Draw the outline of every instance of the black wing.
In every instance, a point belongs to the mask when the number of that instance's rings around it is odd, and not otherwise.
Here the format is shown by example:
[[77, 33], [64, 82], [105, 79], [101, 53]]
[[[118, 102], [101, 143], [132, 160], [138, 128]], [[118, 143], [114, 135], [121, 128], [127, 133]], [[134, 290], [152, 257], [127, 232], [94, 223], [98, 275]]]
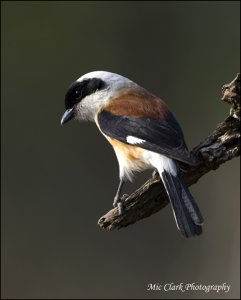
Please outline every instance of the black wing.
[[158, 153], [165, 155], [169, 157], [188, 164], [191, 165], [195, 165], [195, 161], [189, 152], [185, 143], [183, 133], [177, 121], [171, 112], [168, 113], [164, 120], [145, 117], [139, 117], [121, 116], [113, 114], [103, 109], [98, 116], [98, 121], [101, 131], [108, 136], [127, 144], [131, 144], [127, 142], [127, 137], [130, 136], [144, 140], [145, 142], [136, 145], [136, 146]]

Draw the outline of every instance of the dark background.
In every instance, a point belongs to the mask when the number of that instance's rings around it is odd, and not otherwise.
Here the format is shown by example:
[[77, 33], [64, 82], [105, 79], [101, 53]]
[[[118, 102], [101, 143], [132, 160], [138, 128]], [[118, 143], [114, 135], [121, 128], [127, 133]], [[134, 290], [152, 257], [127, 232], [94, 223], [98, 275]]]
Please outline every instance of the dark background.
[[[64, 96], [69, 84], [85, 73], [95, 70], [108, 70], [130, 78], [165, 100], [175, 113], [184, 130], [190, 149], [211, 132], [228, 114], [229, 106], [220, 101], [222, 85], [231, 81], [239, 70], [240, 41], [239, 36], [240, 2], [225, 1], [207, 2], [122, 2], [47, 2], [2, 1], [2, 57], [2, 233], [2, 298], [52, 298], [196, 298], [239, 298], [239, 216], [239, 160], [235, 159], [202, 178], [191, 190], [197, 200], [205, 218], [204, 232], [202, 236], [186, 240], [177, 231], [170, 206], [153, 216], [123, 230], [111, 232], [104, 231], [97, 226], [97, 221], [111, 206], [118, 182], [118, 165], [113, 150], [92, 123], [71, 122], [61, 128], [60, 120], [64, 111]], [[162, 283], [174, 283], [221, 284], [226, 283], [232, 286], [229, 293], [181, 292], [146, 291], [148, 283]], [[137, 176], [135, 183], [126, 187], [128, 192], [138, 187], [151, 173]]]

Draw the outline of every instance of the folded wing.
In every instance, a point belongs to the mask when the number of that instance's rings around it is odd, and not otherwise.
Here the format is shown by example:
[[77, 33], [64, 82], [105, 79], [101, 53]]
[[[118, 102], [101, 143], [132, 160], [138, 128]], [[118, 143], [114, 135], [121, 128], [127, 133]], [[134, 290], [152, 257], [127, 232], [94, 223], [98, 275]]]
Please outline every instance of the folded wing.
[[[128, 110], [125, 116], [125, 109], [121, 111], [121, 115], [119, 114], [117, 109], [109, 109], [107, 107], [98, 114], [97, 121], [101, 130], [105, 135], [127, 144], [133, 145], [158, 153], [162, 154], [181, 162], [191, 165], [195, 165], [195, 161], [188, 151], [181, 128], [180, 127], [173, 114], [165, 107], [165, 113], [158, 117], [158, 115], [145, 113], [132, 114], [131, 116]], [[115, 105], [119, 105], [117, 101]], [[160, 105], [164, 105], [162, 101]]]

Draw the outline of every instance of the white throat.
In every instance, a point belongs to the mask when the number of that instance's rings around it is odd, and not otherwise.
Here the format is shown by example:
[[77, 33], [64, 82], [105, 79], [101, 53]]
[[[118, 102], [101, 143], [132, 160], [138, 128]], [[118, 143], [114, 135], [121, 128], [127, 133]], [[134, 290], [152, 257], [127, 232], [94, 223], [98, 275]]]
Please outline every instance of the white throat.
[[96, 91], [95, 93], [85, 97], [77, 106], [76, 109], [77, 110], [76, 119], [80, 120], [93, 121], [94, 121], [97, 114], [100, 110], [103, 105], [107, 104], [110, 99], [110, 96], [108, 90], [102, 90], [100, 91]]

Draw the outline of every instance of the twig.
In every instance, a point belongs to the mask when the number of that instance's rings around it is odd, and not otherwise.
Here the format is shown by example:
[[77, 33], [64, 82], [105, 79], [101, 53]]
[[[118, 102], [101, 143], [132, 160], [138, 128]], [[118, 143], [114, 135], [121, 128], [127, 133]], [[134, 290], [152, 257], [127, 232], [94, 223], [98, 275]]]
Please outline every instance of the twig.
[[[182, 172], [185, 183], [189, 186], [197, 182], [200, 178], [211, 170], [215, 170], [222, 164], [240, 155], [240, 74], [237, 74], [234, 80], [230, 83], [223, 86], [222, 91], [222, 96], [221, 100], [231, 104], [230, 114], [225, 121], [217, 125], [217, 127], [212, 134], [211, 134], [197, 145], [192, 151], [196, 158], [200, 162], [200, 164], [187, 172]], [[116, 208], [112, 209], [99, 219], [98, 224], [102, 228], [110, 230], [125, 227], [151, 215], [157, 212], [166, 206], [169, 202], [164, 188], [158, 174], [149, 180], [127, 198], [125, 204], [126, 208], [123, 214], [119, 216]]]

